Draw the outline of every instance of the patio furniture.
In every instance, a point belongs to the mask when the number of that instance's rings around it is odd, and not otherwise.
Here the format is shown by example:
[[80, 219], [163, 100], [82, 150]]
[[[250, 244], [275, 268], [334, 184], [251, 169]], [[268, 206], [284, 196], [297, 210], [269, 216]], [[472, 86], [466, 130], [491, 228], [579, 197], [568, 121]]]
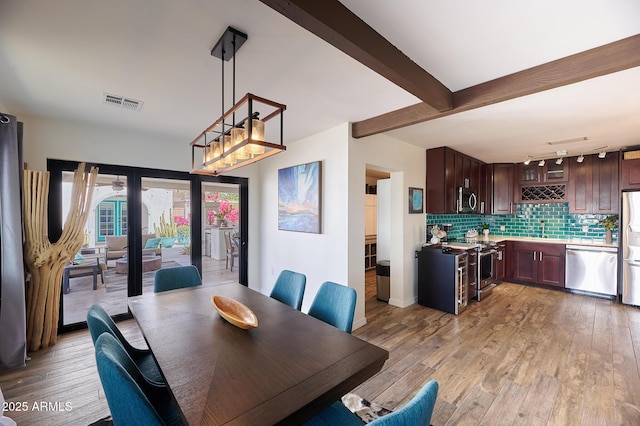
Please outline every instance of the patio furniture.
[[100, 262], [101, 258], [95, 258], [95, 262], [89, 261], [85, 263], [71, 264], [66, 265], [63, 270], [63, 293], [67, 295], [70, 291], [69, 279], [72, 278], [88, 276], [93, 276], [93, 290], [97, 290], [97, 277], [99, 272], [101, 279], [101, 281], [104, 285], [104, 276], [103, 272], [106, 265]]
[[[150, 254], [143, 254], [142, 259], [142, 269], [143, 273], [157, 270], [161, 268], [162, 262], [162, 257], [152, 253]], [[128, 274], [128, 259], [126, 256], [115, 261], [115, 272], [118, 274]]]
[[[127, 235], [121, 236], [105, 236], [105, 261], [119, 259], [127, 255], [128, 239]], [[154, 254], [158, 256], [162, 256], [162, 250], [159, 244], [161, 238], [157, 238], [155, 233], [150, 234], [143, 234], [142, 239], [143, 255], [148, 254]]]

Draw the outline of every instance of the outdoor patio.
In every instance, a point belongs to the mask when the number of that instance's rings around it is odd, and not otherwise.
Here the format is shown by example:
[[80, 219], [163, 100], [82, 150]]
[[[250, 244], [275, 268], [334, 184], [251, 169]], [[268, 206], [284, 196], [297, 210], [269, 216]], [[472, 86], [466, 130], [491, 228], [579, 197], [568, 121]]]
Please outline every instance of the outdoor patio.
[[[91, 305], [98, 303], [111, 315], [127, 312], [127, 275], [116, 273], [114, 260], [109, 260], [107, 269], [104, 273], [104, 285], [98, 275], [97, 290], [92, 289], [93, 276], [70, 278], [69, 283], [70, 292], [63, 295], [63, 309], [61, 313], [65, 325], [86, 321], [86, 313]], [[233, 282], [238, 282], [238, 267], [234, 268], [233, 272], [226, 268], [226, 260], [217, 260], [203, 255], [202, 262], [202, 273], [203, 285], [212, 286]], [[174, 246], [173, 248], [162, 248], [162, 268], [190, 264], [190, 256], [184, 253], [184, 246]], [[155, 270], [143, 273], [143, 292], [152, 292]]]

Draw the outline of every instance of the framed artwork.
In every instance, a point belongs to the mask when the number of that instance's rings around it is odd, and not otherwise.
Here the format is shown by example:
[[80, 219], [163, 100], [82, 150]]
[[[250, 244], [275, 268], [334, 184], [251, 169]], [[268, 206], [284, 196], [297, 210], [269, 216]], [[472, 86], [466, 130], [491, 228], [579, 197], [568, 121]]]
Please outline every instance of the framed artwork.
[[423, 188], [417, 188], [409, 187], [409, 195], [408, 199], [409, 207], [409, 214], [423, 213]]
[[278, 170], [278, 230], [313, 233], [321, 233], [321, 162], [317, 161]]

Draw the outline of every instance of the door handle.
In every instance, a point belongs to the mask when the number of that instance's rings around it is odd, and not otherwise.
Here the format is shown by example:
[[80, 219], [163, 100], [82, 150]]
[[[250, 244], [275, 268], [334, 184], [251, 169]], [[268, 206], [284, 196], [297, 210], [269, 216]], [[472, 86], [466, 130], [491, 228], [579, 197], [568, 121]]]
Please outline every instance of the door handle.
[[536, 251], [533, 251], [533, 260], [536, 261]]
[[541, 250], [539, 257], [539, 261], [542, 262], [543, 260], [543, 253]]

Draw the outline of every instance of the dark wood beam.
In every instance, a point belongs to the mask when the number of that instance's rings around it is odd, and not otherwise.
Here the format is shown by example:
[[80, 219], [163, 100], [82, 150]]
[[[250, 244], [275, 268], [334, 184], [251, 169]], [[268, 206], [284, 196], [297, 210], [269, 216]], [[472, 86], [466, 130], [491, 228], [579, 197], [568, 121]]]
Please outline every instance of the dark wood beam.
[[423, 108], [436, 112], [446, 111], [452, 108], [452, 92], [426, 71], [420, 67], [382, 36], [349, 10], [337, 0], [260, 0], [260, 1], [358, 61], [420, 99], [424, 102]]
[[640, 66], [640, 34], [563, 58], [483, 83], [453, 93], [453, 109], [437, 113], [422, 103], [400, 109], [352, 124], [352, 135], [356, 138], [368, 136], [469, 110], [548, 90], [631, 68]]

